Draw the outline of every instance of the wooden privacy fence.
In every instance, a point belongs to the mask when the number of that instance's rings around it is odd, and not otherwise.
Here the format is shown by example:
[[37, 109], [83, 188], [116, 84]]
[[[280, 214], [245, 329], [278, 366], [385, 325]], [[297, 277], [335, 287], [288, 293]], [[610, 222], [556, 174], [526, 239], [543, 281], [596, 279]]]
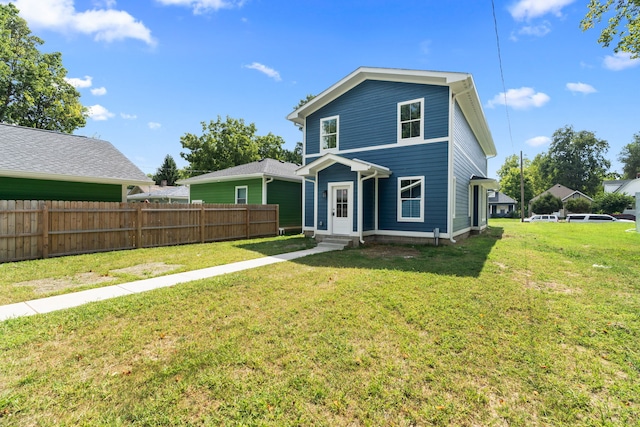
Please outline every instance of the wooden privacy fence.
[[96, 252], [231, 240], [278, 235], [278, 205], [169, 204], [45, 201], [10, 201], [0, 200], [0, 263], [5, 262]]

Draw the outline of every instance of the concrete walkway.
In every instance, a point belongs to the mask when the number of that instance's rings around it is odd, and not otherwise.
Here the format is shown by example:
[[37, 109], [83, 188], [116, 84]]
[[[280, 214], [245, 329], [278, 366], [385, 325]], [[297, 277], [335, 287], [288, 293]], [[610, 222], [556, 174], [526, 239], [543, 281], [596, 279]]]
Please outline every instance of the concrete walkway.
[[78, 306], [88, 303], [152, 290], [188, 282], [282, 262], [320, 253], [343, 249], [342, 245], [321, 244], [313, 248], [274, 256], [270, 256], [213, 267], [147, 279], [67, 294], [0, 306], [0, 321], [18, 317], [50, 312]]

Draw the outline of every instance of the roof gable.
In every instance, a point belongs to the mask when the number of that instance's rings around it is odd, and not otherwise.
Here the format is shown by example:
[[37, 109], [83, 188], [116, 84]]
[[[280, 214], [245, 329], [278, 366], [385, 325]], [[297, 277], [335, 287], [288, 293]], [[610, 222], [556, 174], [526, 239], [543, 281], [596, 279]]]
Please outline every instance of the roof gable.
[[0, 175], [25, 178], [90, 182], [97, 182], [127, 184], [148, 184], [152, 181], [136, 166], [110, 143], [106, 141], [57, 132], [0, 123]]
[[494, 142], [491, 134], [471, 75], [467, 73], [414, 70], [383, 68], [361, 67], [356, 70], [311, 100], [288, 115], [288, 119], [299, 125], [304, 125], [305, 118], [366, 80], [374, 80], [446, 86], [450, 87], [452, 93], [456, 98], [464, 115], [487, 157], [494, 157], [497, 153]]

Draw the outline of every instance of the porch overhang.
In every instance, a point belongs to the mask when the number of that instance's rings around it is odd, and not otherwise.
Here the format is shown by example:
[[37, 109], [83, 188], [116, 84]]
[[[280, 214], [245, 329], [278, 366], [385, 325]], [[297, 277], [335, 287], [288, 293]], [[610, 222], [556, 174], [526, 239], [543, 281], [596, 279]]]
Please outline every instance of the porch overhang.
[[477, 176], [473, 175], [470, 180], [470, 184], [475, 185], [481, 186], [488, 190], [495, 190], [495, 191], [499, 190], [499, 184], [496, 179]]
[[330, 153], [331, 154], [326, 154], [310, 163], [300, 168], [296, 171], [296, 175], [307, 177], [313, 177], [319, 172], [335, 164], [341, 164], [347, 166], [354, 172], [359, 172], [362, 177], [365, 177], [374, 175], [380, 178], [388, 178], [392, 173], [389, 168], [372, 163], [357, 159], [350, 159]]

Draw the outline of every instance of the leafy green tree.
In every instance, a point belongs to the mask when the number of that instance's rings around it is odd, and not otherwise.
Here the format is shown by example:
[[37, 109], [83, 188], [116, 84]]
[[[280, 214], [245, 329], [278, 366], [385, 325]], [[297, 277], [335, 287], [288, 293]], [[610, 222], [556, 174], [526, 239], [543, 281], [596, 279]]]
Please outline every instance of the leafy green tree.
[[540, 173], [553, 185], [558, 183], [588, 195], [595, 195], [601, 186], [602, 180], [610, 167], [610, 162], [604, 156], [610, 146], [607, 141], [596, 138], [594, 133], [589, 131], [582, 131], [576, 132], [570, 125], [560, 129], [554, 132], [548, 154], [540, 158]]
[[614, 39], [618, 39], [614, 52], [622, 51], [631, 53], [633, 59], [640, 56], [640, 0], [590, 0], [588, 7], [588, 12], [579, 25], [583, 31], [593, 28], [598, 24], [600, 24], [605, 16], [609, 16], [606, 27], [601, 32], [598, 41], [603, 47], [608, 47]]
[[62, 63], [62, 57], [59, 52], [49, 53], [41, 53], [37, 48], [45, 42], [32, 34], [25, 20], [18, 16], [18, 10], [13, 4], [0, 5], [0, 121], [24, 126], [70, 133], [86, 124], [86, 110], [79, 101], [80, 93], [65, 80], [67, 72]]
[[618, 159], [623, 165], [623, 179], [635, 179], [638, 173], [640, 173], [640, 132], [633, 135], [634, 141], [631, 143], [624, 146], [618, 158]]
[[565, 207], [568, 212], [573, 213], [591, 213], [591, 203], [585, 198], [580, 197], [578, 198], [573, 198], [569, 200], [565, 203]]
[[634, 197], [619, 193], [602, 193], [595, 197], [593, 205], [593, 211], [599, 213], [613, 214], [617, 213], [621, 213], [628, 207], [634, 205]]
[[244, 119], [234, 119], [227, 116], [224, 122], [219, 115], [216, 121], [202, 122], [202, 135], [196, 135], [188, 133], [181, 137], [180, 141], [183, 148], [190, 151], [181, 152], [180, 156], [189, 162], [189, 176], [194, 176], [209, 172], [223, 169], [267, 158], [286, 161], [297, 160], [293, 162], [301, 164], [301, 148], [299, 154], [283, 148], [285, 142], [283, 138], [270, 133], [265, 136], [256, 135], [257, 130], [255, 124], [245, 124]]
[[[519, 159], [517, 155], [511, 155], [506, 158], [504, 163], [497, 172], [500, 184], [500, 191], [510, 197], [517, 201], [517, 209], [521, 210], [521, 183]], [[529, 170], [531, 162], [526, 157], [523, 161], [524, 200], [525, 208], [534, 195], [533, 190], [533, 186]]]
[[302, 149], [303, 147], [302, 142], [297, 142], [294, 150], [285, 150], [284, 154], [284, 158], [282, 160], [299, 165], [303, 164], [302, 163]]
[[151, 178], [155, 181], [156, 185], [161, 185], [162, 181], [166, 181], [166, 185], [173, 186], [178, 179], [180, 179], [180, 175], [176, 163], [171, 155], [167, 155], [164, 160], [163, 164], [157, 169], [156, 174]]
[[540, 197], [533, 202], [532, 205], [531, 210], [537, 214], [550, 214], [558, 211], [563, 208], [563, 204], [561, 199], [552, 195], [551, 193], [545, 193]]

